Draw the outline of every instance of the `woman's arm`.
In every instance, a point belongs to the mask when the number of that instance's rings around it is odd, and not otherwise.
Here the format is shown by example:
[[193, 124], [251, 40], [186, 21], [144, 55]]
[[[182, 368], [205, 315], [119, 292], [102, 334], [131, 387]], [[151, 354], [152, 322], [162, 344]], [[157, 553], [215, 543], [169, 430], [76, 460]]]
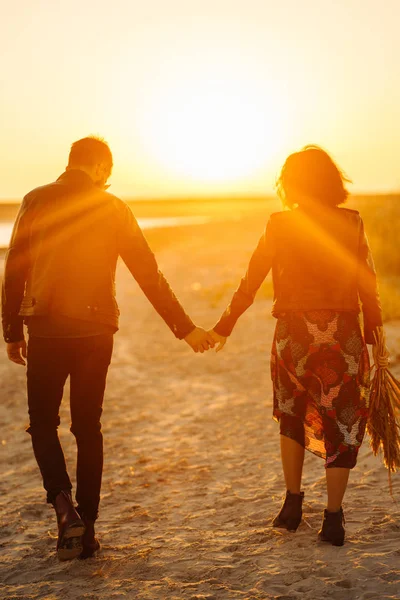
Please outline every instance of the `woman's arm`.
[[363, 222], [361, 221], [359, 256], [358, 283], [358, 291], [362, 306], [364, 321], [364, 333], [366, 344], [375, 344], [374, 333], [376, 328], [382, 325], [382, 312], [378, 289], [376, 273], [373, 259], [366, 234], [365, 234]]
[[259, 288], [268, 274], [272, 265], [273, 249], [271, 227], [271, 221], [269, 221], [263, 234], [250, 260], [246, 274], [242, 279], [238, 288], [234, 294], [231, 301], [218, 322], [212, 330], [220, 336], [226, 337], [230, 335], [238, 319], [252, 304]]

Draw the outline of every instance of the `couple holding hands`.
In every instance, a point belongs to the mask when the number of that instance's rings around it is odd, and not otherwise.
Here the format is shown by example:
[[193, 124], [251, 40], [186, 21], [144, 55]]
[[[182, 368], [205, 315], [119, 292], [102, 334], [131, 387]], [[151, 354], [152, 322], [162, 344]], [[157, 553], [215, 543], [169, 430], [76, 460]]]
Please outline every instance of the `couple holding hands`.
[[[342, 546], [345, 534], [342, 502], [351, 468], [356, 465], [358, 451], [363, 440], [368, 413], [369, 385], [369, 356], [366, 344], [374, 344], [374, 331], [383, 323], [375, 270], [362, 219], [357, 211], [338, 207], [347, 199], [344, 175], [326, 152], [317, 146], [308, 146], [286, 158], [276, 185], [285, 209], [270, 216], [243, 278], [216, 326], [209, 332], [195, 326], [178, 301], [161, 271], [131, 210], [124, 202], [106, 191], [113, 164], [111, 150], [101, 138], [87, 137], [72, 144], [66, 171], [54, 182], [35, 189], [25, 196], [16, 220], [6, 258], [2, 292], [2, 324], [8, 355], [13, 362], [27, 366], [29, 431], [49, 503], [54, 506], [58, 524], [57, 554], [60, 560], [92, 557], [101, 546], [94, 532], [99, 506], [103, 461], [103, 441], [100, 422], [107, 373], [113, 351], [113, 337], [118, 328], [119, 311], [115, 298], [115, 274], [118, 257], [122, 258], [142, 290], [177, 338], [185, 340], [195, 352], [223, 348], [238, 318], [253, 302], [258, 289], [272, 268], [274, 295], [272, 314], [277, 320], [272, 346], [273, 416], [280, 424], [281, 455], [286, 488], [284, 503], [271, 525], [295, 532], [302, 519], [303, 492], [301, 482], [305, 448], [324, 459], [326, 469], [327, 499], [319, 539]], [[77, 441], [77, 472], [76, 507], [71, 496], [72, 488], [58, 436], [59, 413], [65, 382], [70, 376], [71, 430]], [[28, 345], [24, 337], [24, 322], [28, 329]], [[360, 323], [360, 309], [363, 313], [363, 329]]]

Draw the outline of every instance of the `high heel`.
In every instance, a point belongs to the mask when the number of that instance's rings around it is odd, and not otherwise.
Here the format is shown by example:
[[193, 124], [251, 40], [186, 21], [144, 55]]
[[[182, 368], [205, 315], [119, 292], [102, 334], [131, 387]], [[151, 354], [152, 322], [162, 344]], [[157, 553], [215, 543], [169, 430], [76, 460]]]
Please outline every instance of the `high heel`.
[[297, 494], [293, 494], [287, 489], [285, 500], [279, 513], [273, 521], [272, 526], [278, 528], [283, 528], [295, 533], [302, 519], [302, 504], [304, 497], [304, 492]]
[[342, 507], [336, 512], [328, 512], [327, 508], [324, 511], [324, 516], [321, 529], [318, 533], [318, 536], [321, 541], [328, 542], [335, 546], [341, 546], [344, 544], [345, 532], [344, 526], [345, 520]]

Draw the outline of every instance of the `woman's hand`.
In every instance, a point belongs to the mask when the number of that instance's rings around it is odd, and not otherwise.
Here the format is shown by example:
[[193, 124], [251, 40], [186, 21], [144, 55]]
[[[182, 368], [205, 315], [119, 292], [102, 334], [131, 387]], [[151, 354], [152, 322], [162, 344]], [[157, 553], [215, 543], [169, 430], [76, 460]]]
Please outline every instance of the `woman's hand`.
[[377, 369], [384, 369], [388, 368], [390, 361], [390, 354], [388, 349], [386, 345], [386, 338], [384, 330], [382, 326], [377, 327], [373, 333], [374, 342], [372, 348], [372, 352], [375, 365]]
[[214, 342], [219, 345], [216, 347], [216, 352], [218, 352], [222, 350], [226, 343], [228, 337], [220, 335], [213, 330], [213, 329], [208, 332], [214, 341]]
[[203, 328], [197, 327], [184, 338], [187, 344], [190, 345], [194, 352], [198, 352], [203, 353], [209, 349], [214, 347], [215, 343], [211, 335], [206, 331]]
[[372, 350], [374, 361], [376, 367], [382, 369], [388, 368], [390, 363], [390, 354], [386, 344], [383, 348], [378, 345], [373, 345]]

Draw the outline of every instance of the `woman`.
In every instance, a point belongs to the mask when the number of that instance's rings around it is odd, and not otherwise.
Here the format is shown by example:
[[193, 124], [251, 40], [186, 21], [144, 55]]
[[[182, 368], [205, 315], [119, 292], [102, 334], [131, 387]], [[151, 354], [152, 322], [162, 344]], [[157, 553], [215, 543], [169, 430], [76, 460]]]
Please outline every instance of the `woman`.
[[[286, 497], [281, 510], [273, 522], [273, 526], [295, 531], [301, 522], [304, 493], [300, 489], [305, 448], [325, 460], [327, 489], [327, 504], [319, 537], [337, 546], [344, 543], [344, 519], [342, 503], [350, 471], [356, 464], [358, 451], [363, 440], [368, 412], [369, 382], [369, 359], [366, 343], [374, 344], [374, 330], [383, 323], [374, 266], [359, 212], [339, 207], [347, 198], [346, 179], [327, 153], [317, 146], [307, 146], [287, 158], [277, 182], [278, 192], [288, 210], [271, 215], [263, 235], [250, 261], [247, 272], [228, 307], [211, 333], [221, 350], [238, 318], [252, 303], [259, 287], [272, 267], [274, 294], [272, 314], [277, 318], [271, 361], [274, 401], [273, 417], [280, 423], [281, 455], [286, 487]], [[360, 301], [362, 306], [364, 325], [364, 336], [360, 326]]]

